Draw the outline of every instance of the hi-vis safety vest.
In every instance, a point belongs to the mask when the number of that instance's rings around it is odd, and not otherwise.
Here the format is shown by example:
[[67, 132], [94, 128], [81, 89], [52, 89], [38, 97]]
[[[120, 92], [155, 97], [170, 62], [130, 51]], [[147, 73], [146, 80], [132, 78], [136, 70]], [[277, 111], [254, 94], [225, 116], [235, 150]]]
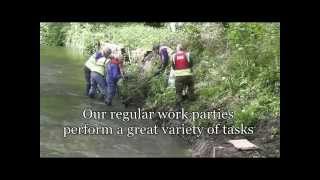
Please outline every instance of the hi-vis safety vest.
[[189, 57], [189, 53], [187, 53], [182, 51], [178, 51], [173, 57], [173, 61], [175, 68], [175, 76], [187, 76], [192, 75], [191, 68], [190, 70], [190, 65], [189, 61], [190, 61]]
[[89, 68], [90, 70], [98, 73], [102, 75], [103, 77], [105, 73], [105, 64], [109, 61], [104, 57], [102, 57], [96, 60], [95, 57], [95, 55], [92, 55], [89, 59], [85, 64], [85, 66]]

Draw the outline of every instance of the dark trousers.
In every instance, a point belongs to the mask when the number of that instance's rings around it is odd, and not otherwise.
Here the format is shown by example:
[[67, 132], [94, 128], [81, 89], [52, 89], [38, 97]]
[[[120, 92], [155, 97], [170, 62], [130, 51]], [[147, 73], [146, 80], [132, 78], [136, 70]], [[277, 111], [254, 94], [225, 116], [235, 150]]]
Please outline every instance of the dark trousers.
[[112, 103], [112, 100], [113, 98], [116, 94], [117, 88], [118, 90], [117, 85], [117, 83], [119, 79], [106, 78], [107, 80], [107, 101], [108, 103]]
[[194, 98], [194, 86], [193, 77], [191, 76], [176, 76], [175, 84], [176, 90], [176, 101], [177, 105], [181, 105], [181, 104], [183, 100], [183, 90], [186, 88], [188, 88], [188, 92], [187, 95], [188, 99], [193, 100]]
[[105, 102], [106, 100], [107, 90], [107, 86], [104, 76], [103, 76], [100, 74], [96, 72], [92, 71], [90, 77], [91, 87], [89, 91], [89, 96], [92, 98], [96, 95], [98, 86], [100, 87], [100, 91], [105, 98]]
[[90, 80], [91, 82], [90, 78], [91, 70], [85, 66], [84, 67], [84, 73], [86, 84], [85, 94], [88, 96], [89, 96], [89, 92], [91, 85]]

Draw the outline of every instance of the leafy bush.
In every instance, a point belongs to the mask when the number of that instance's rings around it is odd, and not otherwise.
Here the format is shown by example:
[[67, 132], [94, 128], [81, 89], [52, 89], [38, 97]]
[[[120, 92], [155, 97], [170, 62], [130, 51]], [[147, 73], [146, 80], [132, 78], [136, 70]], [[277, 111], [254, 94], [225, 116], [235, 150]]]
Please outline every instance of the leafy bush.
[[65, 34], [68, 30], [69, 27], [67, 23], [40, 23], [40, 44], [52, 46], [64, 46]]
[[70, 28], [66, 35], [66, 46], [78, 49], [81, 53], [87, 54], [94, 50], [97, 41], [107, 42], [120, 44], [131, 49], [142, 48], [151, 49], [154, 43], [174, 44], [170, 41], [175, 38], [177, 42], [180, 40], [176, 39], [181, 36], [176, 33], [172, 32], [167, 28], [163, 27], [159, 28], [155, 28], [150, 26], [146, 26], [140, 23], [135, 23], [128, 25], [122, 24], [122, 25], [115, 23], [110, 24], [82, 23], [71, 23]]

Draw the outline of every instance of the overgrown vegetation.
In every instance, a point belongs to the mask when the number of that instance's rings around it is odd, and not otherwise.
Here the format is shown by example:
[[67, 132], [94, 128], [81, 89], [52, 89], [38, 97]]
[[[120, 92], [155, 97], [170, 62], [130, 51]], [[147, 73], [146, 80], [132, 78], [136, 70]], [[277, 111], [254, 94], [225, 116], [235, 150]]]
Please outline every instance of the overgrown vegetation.
[[[95, 51], [97, 41], [101, 41], [121, 44], [132, 51], [138, 48], [149, 51], [154, 43], [162, 43], [174, 49], [177, 43], [183, 43], [191, 51], [194, 61], [195, 90], [198, 98], [193, 102], [186, 101], [183, 106], [189, 111], [202, 111], [216, 109], [235, 111], [235, 116], [233, 125], [237, 126], [241, 124], [248, 125], [255, 125], [259, 120], [280, 117], [280, 23], [185, 23], [175, 31], [171, 31], [167, 23], [156, 24], [132, 23], [40, 23], [40, 44], [55, 46], [64, 46], [76, 49], [83, 54], [89, 54]], [[139, 80], [139, 63], [127, 65], [127, 71], [142, 85], [134, 91], [132, 85], [138, 86], [136, 82], [123, 86], [122, 91], [128, 96], [133, 95], [144, 98], [144, 108], [161, 109], [167, 109], [174, 108], [175, 102], [175, 90], [166, 86], [165, 73], [147, 82]], [[194, 121], [198, 125], [210, 126], [210, 122], [205, 121]]]

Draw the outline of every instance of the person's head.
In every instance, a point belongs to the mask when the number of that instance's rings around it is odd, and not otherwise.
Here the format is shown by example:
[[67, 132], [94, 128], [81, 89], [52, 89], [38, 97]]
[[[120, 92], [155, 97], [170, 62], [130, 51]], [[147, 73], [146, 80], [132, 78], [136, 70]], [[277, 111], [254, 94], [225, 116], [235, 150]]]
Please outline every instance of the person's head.
[[119, 61], [122, 60], [122, 55], [120, 54], [116, 54], [112, 55], [111, 59], [114, 59]]
[[107, 59], [109, 57], [112, 52], [112, 50], [111, 49], [107, 47], [103, 47], [102, 50], [103, 54]]
[[153, 46], [153, 50], [155, 53], [159, 53], [160, 45], [158, 44], [154, 45]]
[[179, 51], [185, 51], [185, 49], [183, 45], [182, 44], [178, 44], [176, 50]]
[[123, 56], [122, 54], [119, 54], [117, 58], [121, 61], [122, 61], [124, 57]]

